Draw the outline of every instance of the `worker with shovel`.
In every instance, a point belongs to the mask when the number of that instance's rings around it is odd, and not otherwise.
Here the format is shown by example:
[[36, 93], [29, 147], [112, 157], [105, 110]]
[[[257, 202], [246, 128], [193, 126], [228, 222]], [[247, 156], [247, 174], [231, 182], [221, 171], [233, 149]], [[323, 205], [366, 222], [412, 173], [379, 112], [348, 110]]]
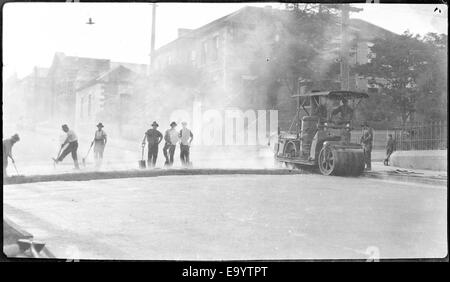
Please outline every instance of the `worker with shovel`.
[[61, 147], [60, 151], [67, 144], [68, 144], [67, 148], [55, 159], [53, 159], [55, 163], [56, 164], [62, 161], [70, 152], [74, 161], [75, 169], [79, 169], [79, 167], [77, 155], [78, 143], [78, 139], [74, 131], [69, 129], [69, 128], [65, 123], [63, 126], [62, 124], [62, 129], [66, 134], [67, 132], [67, 136], [64, 142], [61, 146]]
[[14, 134], [12, 137], [7, 139], [3, 140], [3, 177], [5, 178], [7, 177], [7, 173], [6, 169], [8, 165], [8, 157], [10, 158], [13, 164], [15, 164], [15, 161], [13, 157], [12, 156], [12, 148], [14, 144], [20, 140], [19, 136], [18, 134]]
[[98, 129], [95, 133], [94, 139], [91, 144], [91, 148], [94, 144], [94, 156], [96, 164], [96, 167], [100, 167], [102, 163], [103, 159], [103, 155], [106, 143], [107, 143], [107, 135], [103, 128], [104, 127], [102, 123], [101, 122], [96, 125]]
[[147, 140], [148, 146], [148, 163], [149, 167], [155, 167], [156, 162], [158, 154], [159, 143], [163, 140], [163, 136], [161, 132], [157, 130], [158, 125], [159, 124], [155, 121], [151, 124], [152, 128], [146, 131], [142, 144], [142, 145], [144, 149], [145, 143], [146, 139]]

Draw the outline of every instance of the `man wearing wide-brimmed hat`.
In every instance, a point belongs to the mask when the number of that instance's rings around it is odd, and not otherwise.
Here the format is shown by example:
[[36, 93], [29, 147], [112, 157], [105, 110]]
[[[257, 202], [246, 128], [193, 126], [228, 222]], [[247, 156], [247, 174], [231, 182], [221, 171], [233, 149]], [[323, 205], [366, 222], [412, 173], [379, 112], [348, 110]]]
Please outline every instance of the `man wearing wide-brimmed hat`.
[[165, 165], [169, 167], [173, 165], [174, 159], [174, 155], [177, 142], [178, 144], [179, 138], [179, 134], [175, 127], [177, 126], [176, 122], [172, 122], [170, 125], [170, 129], [166, 130], [164, 137], [165, 142], [166, 142], [164, 147], [163, 150], [164, 155], [166, 159]]
[[161, 132], [157, 130], [158, 125], [159, 124], [155, 121], [151, 124], [152, 128], [146, 131], [142, 144], [143, 148], [145, 146], [145, 142], [147, 139], [148, 147], [148, 165], [151, 167], [155, 167], [156, 162], [157, 160], [159, 145], [163, 138], [163, 136]]
[[106, 143], [107, 143], [107, 135], [105, 131], [103, 129], [104, 126], [100, 121], [97, 125], [97, 129], [95, 132], [94, 139], [91, 144], [91, 146], [94, 145], [94, 156], [96, 164], [97, 167], [101, 166], [103, 159], [103, 155]]
[[371, 170], [371, 155], [373, 139], [373, 130], [369, 125], [367, 121], [366, 121], [362, 123], [363, 132], [360, 141], [363, 147], [364, 151], [364, 157], [366, 168], [366, 170]]
[[10, 158], [13, 163], [15, 162], [14, 158], [12, 156], [12, 148], [14, 144], [20, 140], [19, 136], [18, 134], [14, 134], [12, 137], [7, 139], [3, 140], [3, 177], [7, 177], [7, 173], [6, 169], [8, 165], [8, 158]]

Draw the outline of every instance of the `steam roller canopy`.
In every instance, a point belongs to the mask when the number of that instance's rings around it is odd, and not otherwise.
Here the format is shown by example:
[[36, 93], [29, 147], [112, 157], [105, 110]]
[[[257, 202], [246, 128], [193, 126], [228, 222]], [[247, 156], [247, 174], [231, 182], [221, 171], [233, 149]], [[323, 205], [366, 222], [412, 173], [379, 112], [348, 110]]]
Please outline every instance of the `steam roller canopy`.
[[350, 175], [355, 176], [360, 175], [363, 171], [365, 166], [364, 161], [364, 154], [362, 149], [358, 149], [336, 148], [332, 146], [326, 146], [320, 151], [319, 158], [319, 168], [322, 174], [327, 175], [334, 175], [345, 176]]

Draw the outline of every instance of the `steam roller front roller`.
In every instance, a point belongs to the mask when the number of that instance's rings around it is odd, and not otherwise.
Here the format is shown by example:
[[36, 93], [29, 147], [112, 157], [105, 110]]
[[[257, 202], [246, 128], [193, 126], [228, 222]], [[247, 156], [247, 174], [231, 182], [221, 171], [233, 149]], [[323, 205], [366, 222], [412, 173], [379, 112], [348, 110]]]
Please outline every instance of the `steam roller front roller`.
[[362, 149], [349, 149], [337, 148], [330, 146], [326, 146], [320, 151], [319, 156], [319, 161], [318, 165], [320, 170], [323, 175], [351, 176], [356, 176], [361, 175], [364, 170], [365, 165], [364, 160], [364, 153]]

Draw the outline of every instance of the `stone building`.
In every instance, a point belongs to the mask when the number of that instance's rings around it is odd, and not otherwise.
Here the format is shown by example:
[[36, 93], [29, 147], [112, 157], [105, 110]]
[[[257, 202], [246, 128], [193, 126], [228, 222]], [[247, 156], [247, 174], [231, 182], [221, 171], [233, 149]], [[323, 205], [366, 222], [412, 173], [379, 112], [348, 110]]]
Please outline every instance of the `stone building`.
[[76, 89], [87, 83], [101, 74], [109, 70], [110, 66], [110, 61], [106, 59], [98, 59], [68, 56], [62, 53], [56, 53], [49, 71], [48, 77], [50, 85], [50, 97], [51, 101], [50, 110], [52, 119], [65, 123], [73, 125], [75, 122]]

